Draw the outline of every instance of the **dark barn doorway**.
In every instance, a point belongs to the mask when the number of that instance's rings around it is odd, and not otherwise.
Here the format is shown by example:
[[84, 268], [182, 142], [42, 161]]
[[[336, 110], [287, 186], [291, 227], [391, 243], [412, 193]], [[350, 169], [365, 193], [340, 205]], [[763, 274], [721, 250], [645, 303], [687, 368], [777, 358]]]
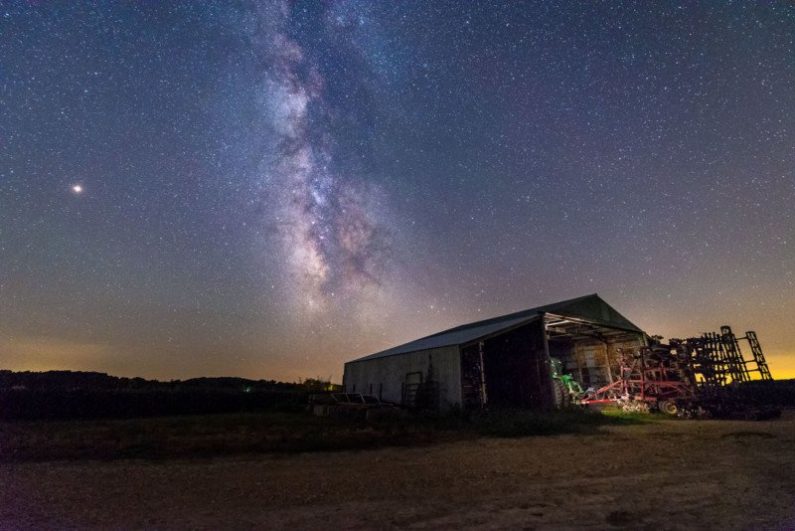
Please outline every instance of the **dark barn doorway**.
[[487, 406], [499, 408], [527, 408], [544, 409], [551, 406], [551, 381], [545, 346], [545, 333], [543, 320], [539, 319], [494, 337], [485, 340], [483, 344], [483, 361], [485, 376]]

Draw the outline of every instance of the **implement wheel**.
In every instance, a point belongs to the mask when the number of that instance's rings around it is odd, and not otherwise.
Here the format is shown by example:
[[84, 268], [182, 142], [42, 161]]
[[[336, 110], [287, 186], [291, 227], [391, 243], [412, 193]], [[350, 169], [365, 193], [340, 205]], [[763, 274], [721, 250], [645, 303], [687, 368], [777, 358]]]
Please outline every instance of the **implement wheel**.
[[663, 413], [671, 416], [675, 416], [679, 413], [679, 409], [677, 405], [674, 401], [670, 400], [664, 400], [659, 402], [658, 403], [658, 409]]
[[553, 379], [553, 391], [555, 407], [558, 409], [564, 409], [570, 407], [572, 402], [572, 399], [568, 389], [562, 381], [558, 379]]

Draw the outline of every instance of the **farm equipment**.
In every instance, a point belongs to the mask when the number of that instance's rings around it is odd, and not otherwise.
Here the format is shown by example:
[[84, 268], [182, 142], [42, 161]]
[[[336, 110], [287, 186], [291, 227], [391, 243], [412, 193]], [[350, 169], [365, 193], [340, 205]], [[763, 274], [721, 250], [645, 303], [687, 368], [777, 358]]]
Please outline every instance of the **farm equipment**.
[[674, 415], [696, 400], [696, 391], [686, 369], [680, 364], [678, 359], [667, 354], [662, 348], [641, 347], [635, 350], [620, 350], [619, 355], [619, 373], [616, 381], [590, 393], [580, 402], [584, 404], [616, 404], [626, 411], [642, 411], [659, 410], [665, 413]]
[[[670, 340], [669, 344], [661, 344], [658, 338], [653, 338], [650, 346], [619, 350], [617, 373], [613, 382], [596, 390], [588, 391], [579, 403], [586, 405], [614, 404], [626, 411], [658, 411], [671, 415], [690, 417], [738, 418], [768, 418], [776, 415], [776, 411], [761, 407], [748, 398], [741, 398], [737, 391], [738, 385], [751, 380], [751, 373], [758, 372], [761, 380], [773, 380], [755, 333], [747, 332], [746, 336], [738, 339], [728, 326], [723, 326], [720, 333], [705, 333], [700, 337]], [[746, 360], [741, 352], [739, 339], [748, 340], [754, 359]]]
[[563, 363], [557, 358], [550, 358], [553, 383], [553, 389], [555, 404], [559, 408], [564, 408], [569, 406], [573, 403], [577, 403], [583, 397], [585, 393], [581, 385], [569, 374], [563, 373]]
[[394, 403], [383, 401], [376, 397], [357, 393], [320, 393], [309, 395], [308, 410], [316, 416], [339, 418], [371, 420], [390, 418], [396, 418], [402, 415], [402, 411]]

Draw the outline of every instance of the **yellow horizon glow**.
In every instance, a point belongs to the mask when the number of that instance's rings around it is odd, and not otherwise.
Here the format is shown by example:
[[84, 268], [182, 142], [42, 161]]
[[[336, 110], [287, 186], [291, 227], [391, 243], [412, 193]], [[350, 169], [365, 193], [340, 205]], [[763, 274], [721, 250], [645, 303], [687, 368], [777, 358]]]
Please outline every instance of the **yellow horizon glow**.
[[[253, 379], [277, 380], [288, 382], [308, 378], [329, 378], [336, 382], [341, 381], [343, 364], [353, 356], [341, 356], [337, 359], [322, 358], [313, 363], [311, 359], [293, 363], [286, 359], [240, 366], [230, 365], [226, 359], [217, 365], [184, 366], [178, 362], [156, 366], [148, 365], [145, 360], [151, 360], [155, 357], [127, 346], [77, 342], [64, 339], [35, 337], [18, 338], [14, 341], [0, 341], [0, 352], [4, 353], [4, 365], [0, 368], [16, 371], [31, 371], [66, 370], [100, 372], [119, 377], [140, 377], [159, 380], [184, 379], [204, 376], [209, 377], [234, 376]], [[774, 380], [795, 379], [795, 352], [773, 351], [765, 356]], [[145, 365], [134, 367], [129, 361], [130, 357], [140, 359]], [[751, 373], [754, 380], [759, 379], [759, 373]], [[124, 352], [126, 356], [113, 356]], [[749, 354], [744, 352], [747, 360]], [[752, 369], [756, 364], [750, 363]]]

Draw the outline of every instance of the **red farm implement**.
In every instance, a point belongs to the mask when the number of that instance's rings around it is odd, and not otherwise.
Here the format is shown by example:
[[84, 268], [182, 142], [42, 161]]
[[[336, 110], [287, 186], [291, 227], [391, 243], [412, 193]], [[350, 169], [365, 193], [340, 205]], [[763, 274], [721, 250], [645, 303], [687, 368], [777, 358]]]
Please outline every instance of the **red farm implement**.
[[642, 347], [632, 350], [622, 350], [619, 354], [618, 374], [615, 381], [594, 391], [588, 392], [582, 402], [584, 404], [615, 404], [627, 411], [641, 411], [658, 410], [673, 415], [688, 411], [696, 406], [698, 393], [695, 383], [685, 364], [681, 362], [666, 349], [650, 347]]
[[[754, 373], [758, 373], [757, 380], [773, 380], [755, 333], [747, 332], [745, 337], [737, 338], [729, 326], [723, 326], [720, 333], [706, 333], [699, 337], [684, 339], [671, 339], [669, 344], [655, 343], [651, 346], [620, 351], [611, 375], [613, 382], [598, 389], [587, 391], [581, 401], [582, 405], [615, 404], [627, 411], [659, 411], [672, 415], [723, 418], [768, 418], [777, 414], [778, 410], [761, 406], [746, 393], [737, 391], [753, 379]], [[753, 357], [747, 360], [740, 349], [740, 340], [747, 340]]]

